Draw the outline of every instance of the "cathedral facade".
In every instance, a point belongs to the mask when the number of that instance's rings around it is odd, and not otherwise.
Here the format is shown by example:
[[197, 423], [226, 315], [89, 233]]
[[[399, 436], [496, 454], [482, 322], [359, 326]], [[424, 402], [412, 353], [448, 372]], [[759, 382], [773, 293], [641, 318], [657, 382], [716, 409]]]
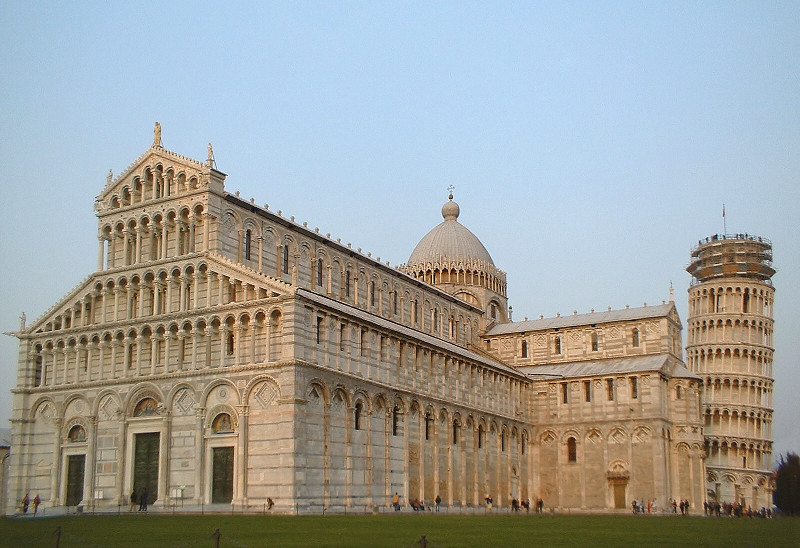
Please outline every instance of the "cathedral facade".
[[659, 305], [517, 322], [510, 320], [505, 276], [476, 236], [458, 222], [459, 208], [451, 196], [442, 209], [443, 221], [421, 240], [406, 263], [397, 268], [224, 189], [226, 176], [215, 168], [211, 151], [202, 163], [163, 149], [158, 126], [153, 145], [118, 177], [111, 177], [95, 202], [98, 221], [97, 268], [36, 321], [19, 327], [19, 362], [12, 421], [12, 451], [6, 513], [27, 493], [38, 493], [47, 506], [116, 507], [146, 490], [151, 505], [220, 504], [259, 509], [271, 498], [280, 512], [301, 512], [385, 506], [396, 492], [404, 501], [440, 499], [450, 507], [481, 507], [490, 496], [495, 507], [508, 507], [513, 499], [543, 499], [547, 507], [582, 510], [629, 509], [632, 500], [689, 500], [697, 506], [707, 495], [701, 395], [704, 379], [688, 369], [682, 360], [681, 325], [672, 299]]

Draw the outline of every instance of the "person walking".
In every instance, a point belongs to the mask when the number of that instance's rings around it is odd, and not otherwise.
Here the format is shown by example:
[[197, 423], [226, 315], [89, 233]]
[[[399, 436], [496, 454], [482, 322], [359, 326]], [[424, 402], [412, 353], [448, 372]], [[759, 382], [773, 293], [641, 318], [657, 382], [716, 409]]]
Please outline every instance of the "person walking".
[[135, 488], [131, 491], [130, 498], [130, 506], [129, 511], [133, 511], [138, 501], [137, 498], [137, 494]]
[[33, 500], [34, 515], [36, 515], [38, 511], [38, 508], [41, 502], [41, 499], [38, 492]]
[[439, 512], [440, 510], [441, 498], [438, 494], [435, 499], [435, 506], [436, 512]]
[[147, 511], [148, 499], [148, 495], [147, 488], [145, 487], [142, 492], [140, 498], [139, 511]]

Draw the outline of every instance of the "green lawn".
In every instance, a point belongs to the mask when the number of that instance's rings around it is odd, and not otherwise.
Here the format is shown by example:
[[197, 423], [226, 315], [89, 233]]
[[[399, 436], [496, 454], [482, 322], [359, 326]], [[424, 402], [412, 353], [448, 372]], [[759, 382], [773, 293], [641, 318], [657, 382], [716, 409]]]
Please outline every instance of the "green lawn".
[[678, 546], [800, 546], [800, 520], [787, 518], [770, 520], [665, 516], [539, 516], [534, 514], [475, 516], [462, 515], [390, 513], [376, 516], [304, 516], [158, 515], [78, 515], [58, 517], [16, 518], [0, 518], [0, 546], [17, 547], [56, 547], [55, 529], [61, 527], [60, 548], [120, 547], [143, 548], [153, 547], [214, 548], [213, 531], [218, 528], [221, 534], [219, 546], [241, 548], [270, 547], [386, 547], [397, 548], [415, 546], [424, 534], [431, 548], [531, 546]]

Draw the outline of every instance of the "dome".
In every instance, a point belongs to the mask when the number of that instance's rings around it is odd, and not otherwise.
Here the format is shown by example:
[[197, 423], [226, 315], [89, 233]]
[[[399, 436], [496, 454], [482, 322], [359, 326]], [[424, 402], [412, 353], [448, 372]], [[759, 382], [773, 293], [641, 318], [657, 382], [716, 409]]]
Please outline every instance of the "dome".
[[408, 265], [422, 265], [428, 263], [438, 264], [463, 262], [468, 263], [478, 261], [488, 265], [494, 265], [491, 256], [478, 238], [469, 230], [457, 221], [460, 211], [458, 204], [452, 200], [453, 196], [450, 193], [449, 200], [442, 208], [442, 215], [445, 220], [423, 237], [413, 251], [408, 261]]

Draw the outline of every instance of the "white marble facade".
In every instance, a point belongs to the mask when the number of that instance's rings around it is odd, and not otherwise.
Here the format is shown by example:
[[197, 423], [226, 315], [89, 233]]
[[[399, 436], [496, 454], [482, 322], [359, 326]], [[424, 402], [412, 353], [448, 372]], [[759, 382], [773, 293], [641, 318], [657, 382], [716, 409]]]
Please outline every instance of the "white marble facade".
[[132, 489], [147, 489], [152, 505], [224, 503], [259, 509], [271, 498], [280, 512], [385, 506], [396, 491], [407, 502], [417, 498], [429, 503], [439, 494], [446, 506], [477, 507], [490, 494], [496, 507], [508, 507], [512, 498], [543, 498], [547, 506], [576, 509], [629, 508], [632, 499], [703, 501], [705, 470], [700, 399], [702, 381], [683, 364], [679, 320], [672, 301], [656, 306], [520, 322], [509, 320], [505, 278], [478, 239], [457, 221], [459, 207], [450, 199], [442, 210], [444, 221], [422, 240], [407, 264], [397, 268], [224, 189], [225, 175], [214, 168], [211, 152], [204, 164], [162, 149], [158, 135], [152, 146], [119, 176], [110, 178], [97, 199], [99, 267], [35, 322], [19, 327], [19, 366], [12, 421], [12, 450], [6, 513], [27, 492], [38, 493], [48, 506], [126, 504]]

